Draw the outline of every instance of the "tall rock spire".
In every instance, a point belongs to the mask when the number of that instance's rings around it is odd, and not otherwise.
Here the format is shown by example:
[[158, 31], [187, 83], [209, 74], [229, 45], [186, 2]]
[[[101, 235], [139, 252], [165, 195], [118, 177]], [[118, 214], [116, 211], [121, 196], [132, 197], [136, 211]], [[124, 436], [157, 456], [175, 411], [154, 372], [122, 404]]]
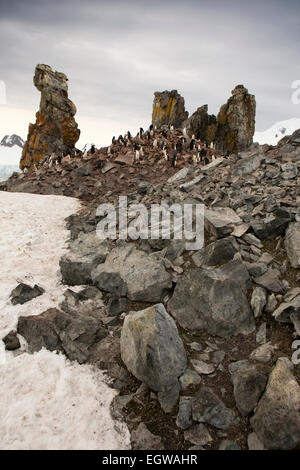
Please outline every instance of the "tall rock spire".
[[162, 92], [155, 92], [154, 97], [152, 119], [152, 124], [158, 128], [164, 125], [172, 125], [176, 128], [181, 128], [188, 117], [188, 113], [185, 109], [184, 99], [176, 90], [168, 91], [167, 90]]
[[20, 164], [21, 170], [25, 167], [32, 168], [34, 164], [54, 152], [57, 156], [63, 153], [68, 153], [72, 154], [75, 148], [75, 144], [78, 140], [80, 135], [80, 131], [74, 118], [76, 112], [76, 108], [74, 104], [68, 97], [68, 87], [67, 83], [68, 79], [65, 74], [53, 71], [49, 65], [38, 64], [35, 69], [34, 82], [35, 87], [41, 92], [40, 110], [36, 113], [36, 124], [29, 124], [28, 136], [23, 149]]

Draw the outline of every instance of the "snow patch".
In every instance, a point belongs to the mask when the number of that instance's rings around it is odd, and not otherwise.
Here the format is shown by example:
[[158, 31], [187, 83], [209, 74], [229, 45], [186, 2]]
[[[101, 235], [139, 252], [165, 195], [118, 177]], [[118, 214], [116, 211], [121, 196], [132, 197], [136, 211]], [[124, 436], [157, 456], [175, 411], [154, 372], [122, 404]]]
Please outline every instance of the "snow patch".
[[276, 146], [279, 141], [284, 137], [293, 134], [294, 131], [300, 129], [300, 118], [292, 118], [292, 119], [281, 121], [275, 124], [270, 128], [265, 131], [261, 132], [257, 132], [254, 134], [253, 141], [257, 142], [261, 145], [267, 144]]
[[[0, 276], [0, 449], [125, 449], [130, 447], [129, 432], [125, 426], [113, 421], [109, 411], [109, 405], [116, 392], [107, 386], [103, 374], [90, 366], [70, 362], [63, 356], [43, 350], [30, 356], [26, 351], [26, 341], [21, 337], [22, 349], [15, 352], [6, 352], [2, 338], [11, 330], [16, 328], [19, 316], [36, 315], [50, 308], [58, 305], [66, 288], [61, 282], [59, 267], [59, 259], [66, 250], [66, 243], [69, 233], [65, 227], [65, 218], [79, 209], [79, 202], [75, 199], [62, 196], [0, 192], [0, 251], [1, 255]], [[20, 281], [32, 285], [37, 284], [45, 289], [44, 294], [22, 305], [12, 306], [9, 297], [10, 293]]]

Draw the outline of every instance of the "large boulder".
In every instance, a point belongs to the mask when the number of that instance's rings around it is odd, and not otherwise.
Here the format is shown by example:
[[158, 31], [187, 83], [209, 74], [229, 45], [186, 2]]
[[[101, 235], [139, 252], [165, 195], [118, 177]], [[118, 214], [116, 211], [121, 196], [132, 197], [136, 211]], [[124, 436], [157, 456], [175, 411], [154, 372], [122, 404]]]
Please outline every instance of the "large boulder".
[[225, 264], [219, 268], [204, 269], [196, 268], [190, 270], [180, 278], [176, 286], [173, 296], [169, 302], [168, 307], [171, 314], [183, 328], [195, 332], [205, 329], [209, 334], [224, 337], [228, 337], [240, 334], [248, 334], [254, 331], [254, 318], [249, 305], [247, 297], [248, 291], [251, 283], [247, 270], [241, 261], [236, 260]]
[[291, 223], [288, 228], [286, 233], [285, 240], [285, 247], [290, 263], [293, 268], [300, 268], [300, 221], [295, 223]]
[[41, 160], [52, 153], [59, 155], [63, 153], [68, 153], [72, 154], [75, 148], [75, 144], [79, 138], [80, 132], [75, 121], [76, 108], [73, 102], [68, 99], [68, 87], [67, 83], [68, 79], [65, 74], [58, 72], [54, 72], [49, 65], [38, 64], [35, 69], [34, 82], [35, 87], [41, 92], [40, 110], [36, 113], [36, 124], [29, 124], [28, 136], [23, 148], [20, 164], [22, 170], [24, 167], [31, 168]]
[[96, 232], [91, 232], [87, 233], [81, 232], [77, 239], [70, 242], [69, 250], [67, 252], [60, 260], [60, 266], [63, 282], [71, 286], [76, 285], [92, 284], [92, 278], [91, 273], [98, 265], [104, 263], [109, 250], [107, 240], [102, 241], [97, 238]]
[[292, 372], [292, 364], [285, 358], [280, 358], [270, 375], [266, 390], [258, 405], [254, 415], [251, 419], [251, 424], [255, 432], [266, 448], [276, 450], [286, 450], [296, 448], [300, 446], [300, 388]]
[[152, 124], [158, 128], [164, 125], [173, 125], [175, 129], [182, 127], [184, 122], [188, 119], [188, 113], [185, 109], [184, 99], [176, 90], [168, 91], [167, 90], [162, 92], [155, 92], [154, 97], [152, 119]]
[[130, 372], [137, 378], [147, 385], [153, 390], [158, 393], [159, 400], [164, 410], [168, 412], [172, 409], [176, 402], [179, 394], [179, 383], [178, 379], [183, 373], [186, 367], [187, 360], [183, 344], [179, 336], [177, 328], [174, 321], [168, 314], [162, 304], [161, 303], [141, 311], [133, 312], [126, 316], [121, 333], [121, 356], [123, 361]]
[[137, 249], [133, 244], [127, 244], [114, 248], [108, 255], [105, 262], [95, 268], [92, 272], [93, 283], [100, 289], [111, 293], [117, 296], [126, 296], [133, 301], [156, 302], [161, 301], [164, 291], [171, 287], [172, 283], [170, 274], [165, 269], [162, 259], [155, 253], [149, 255], [145, 252]]

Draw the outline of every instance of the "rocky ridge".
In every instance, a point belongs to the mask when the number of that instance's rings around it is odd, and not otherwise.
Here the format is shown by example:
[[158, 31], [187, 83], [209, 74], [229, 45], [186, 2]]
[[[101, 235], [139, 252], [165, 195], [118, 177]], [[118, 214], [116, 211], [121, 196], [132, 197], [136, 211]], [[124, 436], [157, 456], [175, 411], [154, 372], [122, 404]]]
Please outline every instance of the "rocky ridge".
[[[141, 133], [129, 142], [115, 141], [109, 148], [97, 149], [54, 166], [49, 162], [35, 171], [12, 177], [1, 186], [0, 190], [72, 195], [82, 199], [82, 211], [66, 220], [70, 232], [69, 251], [61, 260], [62, 279], [67, 286], [80, 285], [86, 286], [76, 293], [69, 287], [60, 306], [35, 316], [19, 318], [18, 332], [24, 336], [33, 352], [43, 347], [64, 352], [71, 360], [93, 364], [106, 370], [119, 394], [112, 404], [112, 414], [125, 419], [132, 433], [132, 446], [137, 449], [297, 449], [300, 445], [300, 372], [299, 365], [292, 363], [293, 343], [300, 333], [300, 279], [299, 246], [300, 196], [299, 189], [300, 149], [299, 132], [283, 139], [276, 147], [252, 145], [248, 150], [224, 155], [206, 147], [209, 163], [194, 161], [189, 137], [175, 167], [153, 143], [164, 141], [170, 153], [182, 135], [181, 129], [153, 129], [149, 137]], [[98, 240], [95, 228], [100, 219], [96, 214], [99, 203], [111, 202], [117, 210], [120, 196], [127, 195], [129, 202], [149, 206], [156, 203], [201, 203], [205, 205], [205, 246], [199, 250], [186, 250], [185, 240]], [[144, 148], [137, 160], [134, 143]]]

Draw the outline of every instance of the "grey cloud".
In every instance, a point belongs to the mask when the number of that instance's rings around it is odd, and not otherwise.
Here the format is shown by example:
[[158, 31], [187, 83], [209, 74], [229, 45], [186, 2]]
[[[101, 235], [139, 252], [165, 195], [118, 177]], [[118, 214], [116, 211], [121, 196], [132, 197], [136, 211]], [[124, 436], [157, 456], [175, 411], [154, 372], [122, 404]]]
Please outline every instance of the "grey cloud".
[[124, 0], [111, 2], [98, 0], [78, 1], [12, 0], [0, 3], [0, 39], [2, 46], [0, 61], [1, 79], [6, 81], [10, 100], [13, 104], [36, 109], [39, 96], [32, 83], [32, 76], [36, 63], [47, 63], [57, 70], [65, 72], [70, 80], [70, 97], [76, 104], [79, 111], [92, 119], [98, 116], [109, 119], [126, 120], [149, 124], [151, 117], [152, 94], [156, 90], [176, 88], [185, 97], [187, 108], [191, 113], [200, 105], [208, 103], [210, 112], [216, 113], [229, 96], [235, 84], [242, 83], [256, 96], [258, 105], [257, 128], [264, 129], [279, 120], [299, 115], [300, 108], [290, 103], [290, 86], [292, 81], [300, 78], [298, 43], [299, 39], [299, 3], [295, 1], [246, 2], [242, 1], [135, 1]]

